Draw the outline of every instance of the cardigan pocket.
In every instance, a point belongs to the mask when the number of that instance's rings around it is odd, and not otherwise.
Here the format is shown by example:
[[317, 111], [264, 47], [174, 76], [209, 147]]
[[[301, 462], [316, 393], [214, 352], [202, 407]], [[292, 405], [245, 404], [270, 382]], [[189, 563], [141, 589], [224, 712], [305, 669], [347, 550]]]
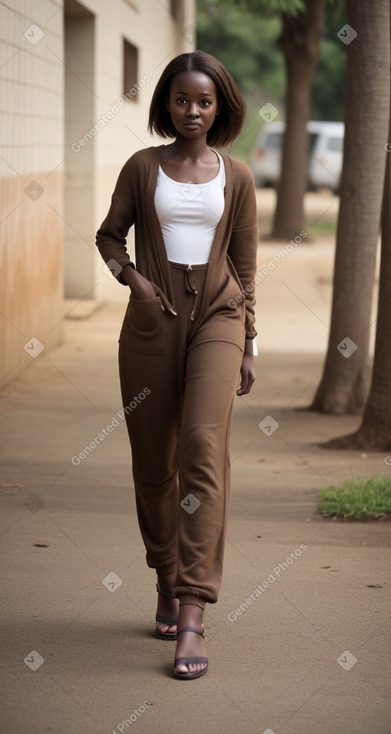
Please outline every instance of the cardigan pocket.
[[120, 334], [119, 342], [122, 347], [141, 353], [153, 355], [166, 354], [165, 326], [165, 314], [161, 306], [161, 300], [159, 296], [149, 299], [133, 299], [131, 295], [128, 304]]

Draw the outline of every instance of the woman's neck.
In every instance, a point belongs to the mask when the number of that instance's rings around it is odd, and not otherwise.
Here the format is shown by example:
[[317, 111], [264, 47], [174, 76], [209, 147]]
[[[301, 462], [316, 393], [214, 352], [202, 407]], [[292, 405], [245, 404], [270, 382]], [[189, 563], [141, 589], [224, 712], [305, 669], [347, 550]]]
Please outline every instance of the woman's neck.
[[174, 142], [165, 148], [170, 150], [170, 157], [176, 158], [178, 160], [185, 160], [195, 162], [209, 158], [211, 151], [206, 142], [206, 136], [192, 140], [178, 136]]

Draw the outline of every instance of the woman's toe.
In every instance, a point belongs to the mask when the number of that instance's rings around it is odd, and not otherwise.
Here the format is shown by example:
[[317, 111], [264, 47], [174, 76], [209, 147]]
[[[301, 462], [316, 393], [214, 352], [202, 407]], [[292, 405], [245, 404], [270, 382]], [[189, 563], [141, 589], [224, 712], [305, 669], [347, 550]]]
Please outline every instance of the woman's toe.
[[170, 626], [166, 624], [159, 622], [157, 622], [157, 628], [159, 632], [164, 633], [176, 633], [177, 629], [177, 625], [174, 625]]
[[177, 673], [185, 673], [189, 672], [189, 666], [188, 666], [184, 664], [180, 664], [174, 667]]

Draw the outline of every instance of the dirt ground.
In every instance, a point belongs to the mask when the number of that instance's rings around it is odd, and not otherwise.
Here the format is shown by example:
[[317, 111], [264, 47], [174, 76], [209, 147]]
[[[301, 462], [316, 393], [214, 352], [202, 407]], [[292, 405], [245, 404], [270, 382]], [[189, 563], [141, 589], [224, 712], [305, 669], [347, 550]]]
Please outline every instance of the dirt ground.
[[[223, 586], [218, 604], [208, 607], [205, 620], [210, 670], [197, 681], [179, 682], [170, 677], [175, 645], [154, 639], [153, 631], [156, 597], [153, 572], [146, 568], [137, 522], [130, 470], [130, 454], [123, 420], [85, 458], [71, 462], [117, 414], [121, 406], [116, 365], [117, 339], [124, 307], [105, 304], [83, 319], [66, 319], [64, 344], [32, 360], [31, 367], [0, 393], [2, 447], [0, 538], [2, 559], [1, 645], [2, 691], [1, 733], [110, 734], [134, 729], [149, 734], [179, 732], [213, 734], [388, 734], [391, 730], [390, 676], [390, 522], [344, 522], [322, 519], [315, 506], [319, 488], [353, 477], [389, 473], [386, 455], [331, 451], [318, 447], [320, 442], [355, 429], [360, 418], [324, 416], [301, 410], [309, 404], [321, 374], [328, 333], [333, 252], [331, 237], [310, 244], [301, 244], [278, 263], [272, 257], [288, 243], [261, 244], [258, 269], [276, 264], [257, 287], [258, 348], [257, 379], [252, 395], [236, 400], [232, 446], [232, 497]], [[271, 191], [260, 194], [266, 212]]]

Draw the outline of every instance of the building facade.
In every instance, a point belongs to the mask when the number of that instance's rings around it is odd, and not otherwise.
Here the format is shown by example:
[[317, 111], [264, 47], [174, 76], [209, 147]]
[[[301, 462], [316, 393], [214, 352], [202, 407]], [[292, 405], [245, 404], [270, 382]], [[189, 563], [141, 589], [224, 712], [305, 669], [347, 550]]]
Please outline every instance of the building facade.
[[121, 166], [137, 149], [162, 142], [147, 133], [148, 108], [154, 87], [163, 69], [170, 59], [195, 47], [195, 0], [64, 0], [8, 0], [0, 5], [1, 92], [0, 221], [0, 388], [12, 379], [35, 358], [61, 341], [65, 299], [84, 300], [125, 300], [128, 295], [108, 272], [94, 246], [95, 231], [106, 214], [115, 182]]

